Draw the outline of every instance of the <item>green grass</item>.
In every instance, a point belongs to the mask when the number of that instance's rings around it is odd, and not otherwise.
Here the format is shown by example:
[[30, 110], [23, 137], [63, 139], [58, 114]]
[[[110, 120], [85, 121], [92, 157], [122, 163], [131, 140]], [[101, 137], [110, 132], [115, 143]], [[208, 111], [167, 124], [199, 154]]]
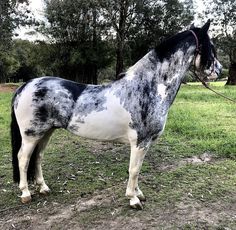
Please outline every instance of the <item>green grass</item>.
[[0, 96], [0, 129], [1, 131], [0, 136], [1, 140], [0, 151], [2, 153], [7, 150], [7, 154], [10, 150], [9, 139], [9, 133], [10, 115], [10, 105], [12, 94], [10, 93], [1, 93]]
[[[236, 180], [236, 105], [216, 95], [197, 84], [182, 86], [180, 91], [170, 111], [165, 131], [158, 142], [153, 144], [148, 153], [142, 169], [141, 187], [148, 196], [148, 201], [145, 212], [150, 212], [159, 207], [176, 207], [178, 203], [186, 199], [192, 201], [200, 201], [204, 204], [210, 205], [220, 200], [226, 205], [235, 202]], [[124, 183], [128, 176], [129, 150], [128, 146], [117, 145], [113, 147], [99, 145], [99, 149], [93, 141], [88, 142], [65, 131], [59, 130], [54, 133], [51, 142], [46, 150], [43, 167], [46, 181], [52, 190], [52, 195], [46, 198], [48, 202], [55, 201], [72, 203], [79, 197], [85, 197], [97, 191], [121, 185], [125, 189]], [[11, 151], [9, 134], [11, 93], [0, 93], [0, 205], [1, 209], [20, 205], [17, 197], [20, 193], [16, 185], [12, 185], [11, 158]], [[211, 155], [214, 161], [204, 164], [187, 164], [177, 165], [180, 161], [193, 156], [199, 156], [206, 152]], [[212, 84], [215, 89], [228, 96], [236, 99], [236, 87], [225, 87], [218, 83]], [[45, 200], [35, 193], [31, 208], [37, 208], [37, 204]], [[80, 220], [87, 224], [92, 219], [83, 213]], [[122, 198], [126, 190], [118, 189], [116, 194]], [[123, 208], [124, 215], [132, 215], [128, 209]], [[162, 165], [173, 166], [164, 171]], [[108, 212], [105, 206], [100, 211]], [[186, 224], [186, 229], [195, 229], [189, 228]], [[96, 207], [92, 212], [96, 212]], [[96, 213], [96, 218], [100, 218]]]
[[[189, 156], [202, 153], [205, 151], [214, 153], [214, 155], [224, 157], [236, 158], [236, 146], [235, 142], [236, 138], [236, 108], [235, 104], [224, 99], [205, 89], [201, 86], [192, 86], [185, 85], [181, 89], [172, 108], [169, 113], [169, 117], [163, 138], [168, 142], [175, 145], [176, 151], [180, 152], [185, 156]], [[220, 92], [233, 98], [236, 98], [236, 89], [233, 87], [219, 87], [213, 87]]]
[[228, 160], [226, 161], [208, 165], [195, 165], [189, 164], [170, 171], [165, 172], [161, 172], [157, 177], [153, 178], [152, 184], [159, 184], [158, 192], [154, 198], [156, 203], [160, 203], [162, 205], [166, 205], [167, 202], [176, 203], [186, 197], [199, 201], [204, 202], [216, 202], [219, 198], [228, 202], [233, 202], [235, 197], [229, 196], [233, 193], [232, 188], [235, 188], [236, 182], [236, 174], [235, 176], [236, 163], [232, 161]]

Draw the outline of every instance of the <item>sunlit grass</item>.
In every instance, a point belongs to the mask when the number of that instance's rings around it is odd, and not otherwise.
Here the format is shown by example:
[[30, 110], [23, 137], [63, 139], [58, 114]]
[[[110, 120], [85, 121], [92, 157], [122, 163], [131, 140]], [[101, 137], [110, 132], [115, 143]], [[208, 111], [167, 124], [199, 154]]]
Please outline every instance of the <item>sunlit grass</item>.
[[[219, 87], [225, 86], [226, 82], [227, 81], [216, 81], [214, 82], [208, 82], [209, 86], [215, 86], [213, 87], [217, 86], [221, 86]], [[196, 86], [200, 86], [203, 84], [200, 82], [190, 82], [186, 84], [188, 84], [189, 85]]]

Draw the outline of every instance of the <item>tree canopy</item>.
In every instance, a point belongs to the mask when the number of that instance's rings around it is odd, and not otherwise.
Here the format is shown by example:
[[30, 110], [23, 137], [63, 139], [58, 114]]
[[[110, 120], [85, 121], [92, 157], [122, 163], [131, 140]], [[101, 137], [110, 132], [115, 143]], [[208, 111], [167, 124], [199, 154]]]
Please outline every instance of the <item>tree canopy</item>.
[[206, 12], [205, 10], [205, 15], [211, 15], [214, 27], [215, 40], [220, 48], [227, 55], [228, 55], [230, 63], [229, 68], [229, 76], [227, 84], [236, 84], [236, 2], [233, 0], [213, 0], [207, 1], [205, 0], [205, 4], [209, 5], [208, 6]]
[[[192, 0], [163, 0], [159, 1], [149, 0], [44, 0], [46, 5], [44, 15], [47, 21], [36, 23], [28, 9], [28, 0], [1, 0], [0, 6], [0, 81], [12, 80], [16, 81], [20, 79], [26, 80], [33, 77], [47, 74], [62, 77], [80, 82], [96, 84], [99, 79], [104, 78], [114, 79], [118, 78], [120, 73], [139, 59], [152, 48], [159, 44], [165, 38], [174, 34], [190, 25], [195, 13]], [[214, 41], [223, 57], [224, 63], [229, 63], [229, 73], [228, 84], [236, 84], [236, 2], [232, 0], [205, 0], [204, 18], [212, 18], [214, 26]], [[15, 34], [15, 29], [21, 25], [33, 25], [39, 25], [36, 29], [48, 37], [47, 42], [25, 42], [12, 39]]]
[[115, 62], [116, 72], [114, 75], [118, 76], [121, 72], [125, 70], [127, 64], [131, 64], [148, 51], [152, 47], [159, 42], [162, 37], [172, 35], [183, 28], [193, 20], [192, 1], [185, 2], [176, 0], [164, 0], [159, 2], [152, 0], [113, 0], [109, 1], [83, 0], [46, 0], [46, 16], [48, 23], [43, 27], [43, 32], [49, 36], [54, 44], [57, 44], [58, 50], [58, 56], [61, 61], [58, 74], [64, 77], [87, 83], [96, 83], [97, 76], [99, 70]]
[[29, 12], [27, 8], [28, 0], [1, 0], [0, 3], [0, 82], [5, 81], [7, 77], [11, 76], [18, 68], [18, 64], [14, 57], [13, 57], [11, 53], [12, 43], [12, 38], [15, 34], [14, 31], [18, 26], [22, 25], [31, 24], [33, 19], [29, 16]]

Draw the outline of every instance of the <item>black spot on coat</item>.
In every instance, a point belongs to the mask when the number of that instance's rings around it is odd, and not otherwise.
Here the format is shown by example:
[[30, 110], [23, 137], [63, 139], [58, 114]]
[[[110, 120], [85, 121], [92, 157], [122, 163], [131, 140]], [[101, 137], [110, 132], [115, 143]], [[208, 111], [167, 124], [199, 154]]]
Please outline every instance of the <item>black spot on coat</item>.
[[79, 84], [71, 81], [66, 80], [62, 80], [60, 84], [72, 94], [72, 97], [74, 101], [76, 101], [83, 91], [86, 89], [87, 85], [83, 84]]

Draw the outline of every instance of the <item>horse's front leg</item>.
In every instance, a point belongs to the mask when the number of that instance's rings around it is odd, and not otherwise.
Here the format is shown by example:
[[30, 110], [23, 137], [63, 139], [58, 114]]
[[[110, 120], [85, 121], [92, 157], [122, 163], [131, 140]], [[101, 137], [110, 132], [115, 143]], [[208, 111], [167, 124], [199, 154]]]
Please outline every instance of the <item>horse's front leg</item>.
[[139, 174], [145, 155], [146, 151], [144, 148], [140, 148], [133, 144], [131, 147], [130, 163], [129, 168], [129, 178], [126, 192], [126, 196], [130, 199], [130, 206], [133, 208], [138, 209], [142, 209], [142, 204], [141, 204], [140, 200], [145, 200], [145, 198], [141, 190], [139, 189], [138, 184], [138, 178]]

